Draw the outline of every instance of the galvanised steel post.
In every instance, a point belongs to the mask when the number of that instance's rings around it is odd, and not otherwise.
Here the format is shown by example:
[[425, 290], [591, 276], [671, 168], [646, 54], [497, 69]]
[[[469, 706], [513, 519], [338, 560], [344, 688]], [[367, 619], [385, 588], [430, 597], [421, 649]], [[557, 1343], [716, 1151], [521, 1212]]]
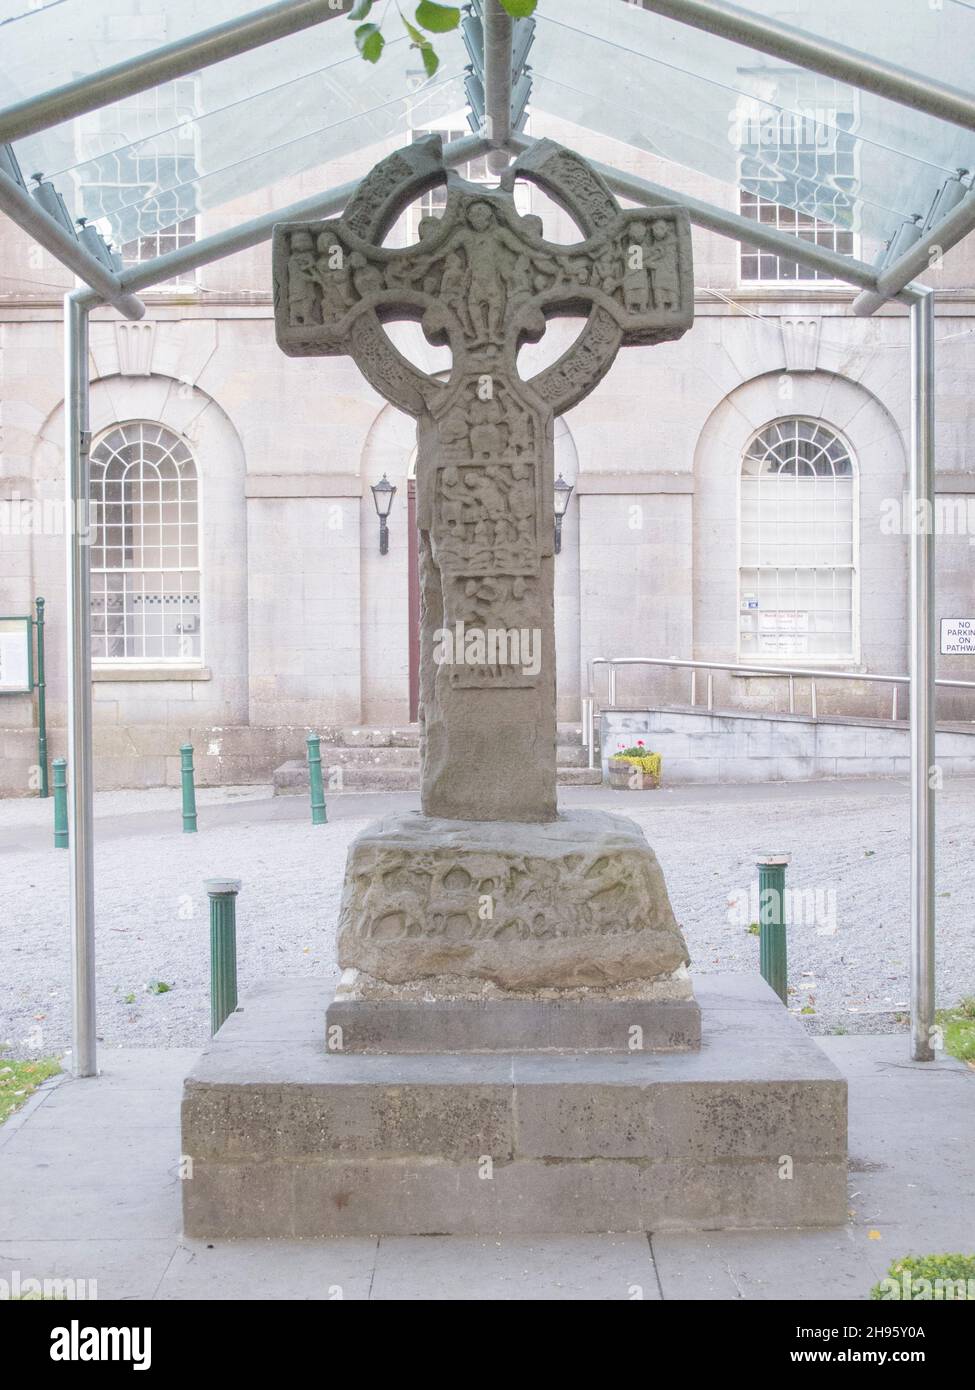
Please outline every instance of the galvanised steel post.
[[306, 738], [310, 789], [312, 825], [324, 824], [328, 821], [324, 794], [320, 744], [320, 736], [310, 735]]
[[41, 779], [39, 794], [40, 798], [47, 798], [49, 793], [48, 752], [46, 716], [45, 645], [45, 600], [39, 596], [35, 601], [36, 612], [37, 648], [36, 686], [38, 693], [38, 750]]
[[210, 906], [210, 938], [211, 1034], [215, 1034], [226, 1019], [237, 1007], [236, 917], [236, 899], [241, 887], [241, 881], [236, 879], [209, 879], [205, 884]]
[[78, 1078], [97, 1075], [97, 1047], [95, 1005], [95, 941], [94, 914], [91, 622], [89, 507], [89, 449], [90, 443], [88, 347], [89, 303], [87, 292], [78, 290], [65, 295], [65, 396], [66, 606], [68, 625], [67, 676], [67, 746], [71, 775], [68, 801], [69, 859], [69, 919], [72, 948], [72, 1070]]
[[184, 743], [180, 748], [181, 761], [182, 809], [183, 833], [193, 833], [197, 831], [197, 817], [194, 782], [193, 753], [193, 745]]
[[787, 853], [777, 853], [758, 856], [759, 882], [760, 968], [762, 976], [783, 1002], [787, 1004], [788, 982], [787, 949], [784, 904], [785, 880], [785, 869], [792, 857]]
[[54, 786], [54, 848], [67, 848], [69, 844], [67, 798], [67, 761], [64, 757], [53, 760]]
[[935, 721], [934, 541], [933, 524], [935, 496], [934, 421], [934, 294], [926, 288], [918, 287], [911, 309], [912, 428], [910, 485], [912, 525], [910, 583], [911, 900], [911, 1056], [916, 1062], [935, 1059], [933, 1040], [935, 1005], [935, 787], [938, 780], [935, 749]]

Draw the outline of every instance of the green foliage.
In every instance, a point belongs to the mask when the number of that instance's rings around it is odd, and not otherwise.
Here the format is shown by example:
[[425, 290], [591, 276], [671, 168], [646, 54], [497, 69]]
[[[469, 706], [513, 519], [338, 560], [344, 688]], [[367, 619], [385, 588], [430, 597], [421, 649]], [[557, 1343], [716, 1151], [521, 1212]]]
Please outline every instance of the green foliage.
[[898, 1299], [911, 1301], [952, 1300], [975, 1300], [975, 1256], [952, 1253], [940, 1255], [909, 1256], [894, 1261], [890, 1266], [885, 1280], [873, 1286], [869, 1297], [874, 1300], [891, 1300]]
[[365, 60], [374, 63], [378, 62], [386, 42], [378, 26], [369, 22], [358, 27], [355, 32], [356, 43], [360, 53]]
[[759, 922], [752, 922], [747, 926], [746, 931], [748, 933], [759, 937], [761, 930]]
[[415, 16], [417, 25], [426, 30], [433, 33], [448, 32], [458, 27], [460, 20], [460, 8], [435, 3], [431, 0], [421, 0], [416, 9]]
[[[459, 26], [461, 15], [459, 7], [439, 3], [435, 0], [420, 0], [415, 9], [414, 22], [409, 22], [397, 3], [397, 11], [411, 41], [411, 47], [418, 49], [427, 76], [432, 77], [438, 69], [440, 60], [430, 40], [423, 31], [435, 34], [451, 32]], [[356, 45], [362, 57], [372, 63], [378, 62], [385, 47], [385, 41], [380, 24], [361, 22], [368, 20], [375, 0], [359, 0], [347, 17], [358, 25], [355, 31]], [[500, 0], [503, 7], [514, 20], [532, 16], [538, 0]]]
[[975, 996], [967, 996], [953, 1009], [937, 1011], [936, 1022], [943, 1030], [944, 1048], [949, 1054], [963, 1061], [975, 1064]]
[[662, 754], [651, 752], [641, 743], [629, 748], [621, 749], [613, 755], [611, 760], [617, 762], [625, 762], [637, 767], [645, 774], [660, 779]]
[[151, 982], [145, 987], [148, 993], [156, 995], [160, 995], [172, 991], [173, 985], [161, 980]]
[[33, 1061], [10, 1061], [0, 1064], [0, 1125], [12, 1114], [22, 1106], [38, 1085], [61, 1070], [59, 1062], [52, 1057]]

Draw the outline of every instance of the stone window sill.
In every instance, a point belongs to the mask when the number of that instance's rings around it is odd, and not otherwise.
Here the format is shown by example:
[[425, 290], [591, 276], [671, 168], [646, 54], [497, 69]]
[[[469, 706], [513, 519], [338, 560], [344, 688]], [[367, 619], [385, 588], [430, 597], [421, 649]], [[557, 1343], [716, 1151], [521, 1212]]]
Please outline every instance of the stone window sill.
[[113, 682], [118, 683], [174, 681], [208, 681], [212, 679], [212, 674], [209, 668], [201, 666], [171, 666], [106, 665], [93, 667], [92, 678], [94, 682]]

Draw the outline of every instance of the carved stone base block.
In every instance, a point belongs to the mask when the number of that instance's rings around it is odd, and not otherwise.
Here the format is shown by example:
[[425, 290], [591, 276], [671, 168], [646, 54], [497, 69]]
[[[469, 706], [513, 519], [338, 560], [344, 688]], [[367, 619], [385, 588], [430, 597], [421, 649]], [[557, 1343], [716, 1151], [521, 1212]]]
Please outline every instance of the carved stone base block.
[[186, 1235], [209, 1239], [446, 1234], [469, 1235], [746, 1229], [840, 1225], [847, 1220], [846, 1082], [757, 974], [753, 976], [702, 976], [697, 983], [704, 1027], [701, 1049], [665, 1053], [372, 1056], [326, 1050], [321, 1029], [328, 994], [320, 979], [274, 979], [250, 992], [208, 1045], [184, 1084], [181, 1150], [193, 1176], [180, 1183]]
[[404, 999], [484, 999], [503, 995], [555, 999], [603, 992], [615, 999], [692, 999], [686, 946], [673, 914], [660, 867], [640, 828], [627, 818], [606, 811], [570, 811], [549, 823], [453, 821], [409, 813], [389, 817], [368, 827], [350, 845], [339, 925], [339, 964], [371, 978], [359, 995]]

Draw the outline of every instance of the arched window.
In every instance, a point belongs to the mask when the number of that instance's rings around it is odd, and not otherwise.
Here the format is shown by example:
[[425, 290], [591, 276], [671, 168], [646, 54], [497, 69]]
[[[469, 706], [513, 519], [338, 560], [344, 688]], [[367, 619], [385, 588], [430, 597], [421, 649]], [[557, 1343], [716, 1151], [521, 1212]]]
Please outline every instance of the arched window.
[[740, 518], [739, 649], [741, 660], [789, 660], [793, 664], [809, 664], [810, 659], [855, 660], [857, 656], [857, 508], [856, 469], [850, 450], [836, 432], [816, 420], [789, 417], [765, 426], [746, 448], [741, 471]]
[[162, 662], [193, 662], [201, 659], [201, 626], [198, 481], [196, 465], [188, 447], [176, 434], [156, 423], [132, 422], [113, 426], [98, 439], [91, 452], [92, 602], [92, 655], [96, 659]]

